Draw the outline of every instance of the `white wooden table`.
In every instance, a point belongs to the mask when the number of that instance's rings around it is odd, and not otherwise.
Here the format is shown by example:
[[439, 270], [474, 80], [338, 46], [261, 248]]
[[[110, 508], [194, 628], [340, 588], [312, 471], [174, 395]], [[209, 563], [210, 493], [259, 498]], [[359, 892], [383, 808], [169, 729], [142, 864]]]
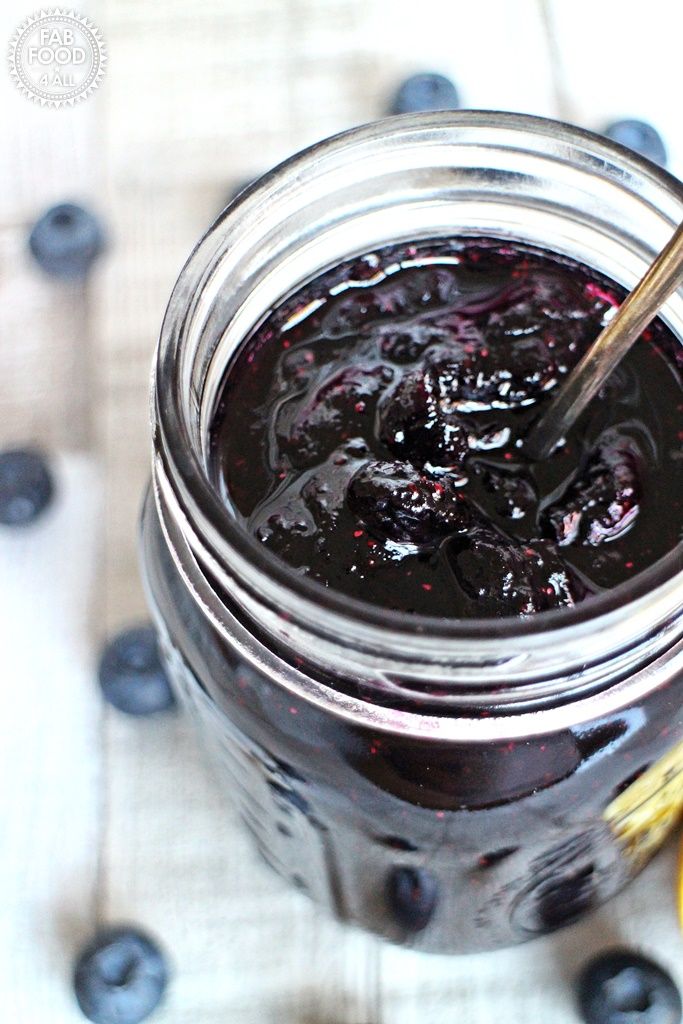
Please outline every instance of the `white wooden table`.
[[[618, 116], [642, 116], [660, 128], [670, 149], [672, 170], [683, 175], [678, 52], [683, 13], [667, 0], [573, 0], [477, 0], [238, 0], [192, 5], [175, 0], [102, 0], [79, 7], [97, 21], [107, 40], [111, 65], [99, 93], [74, 110], [42, 111], [20, 96], [0, 71], [0, 351], [0, 444], [37, 440], [54, 453], [59, 492], [55, 506], [33, 530], [0, 534], [0, 648], [3, 654], [4, 705], [0, 726], [0, 1012], [11, 1024], [76, 1024], [81, 1019], [70, 993], [70, 964], [78, 945], [101, 922], [132, 920], [159, 934], [176, 970], [167, 1002], [154, 1019], [161, 1024], [471, 1024], [575, 1021], [569, 980], [588, 954], [615, 941], [642, 946], [670, 968], [683, 987], [683, 945], [674, 914], [674, 846], [658, 857], [629, 891], [577, 927], [511, 951], [462, 958], [426, 957], [390, 947], [332, 922], [263, 868], [201, 760], [189, 723], [179, 715], [138, 723], [102, 707], [93, 679], [98, 649], [105, 635], [145, 614], [137, 572], [136, 519], [148, 464], [147, 388], [151, 355], [167, 296], [183, 260], [235, 183], [317, 138], [380, 114], [394, 84], [411, 71], [432, 67], [453, 75], [465, 104], [561, 116], [592, 128]], [[111, 250], [85, 289], [57, 284], [42, 277], [25, 254], [26, 227], [44, 206], [67, 197], [92, 203], [110, 226]], [[34, 6], [23, 1], [0, 10], [0, 43]]]

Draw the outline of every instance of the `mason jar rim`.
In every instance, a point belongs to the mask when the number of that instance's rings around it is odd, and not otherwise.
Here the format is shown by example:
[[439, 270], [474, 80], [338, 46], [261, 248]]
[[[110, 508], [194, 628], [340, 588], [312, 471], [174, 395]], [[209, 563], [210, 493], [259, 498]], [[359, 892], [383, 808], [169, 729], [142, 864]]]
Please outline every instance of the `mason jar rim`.
[[683, 185], [671, 175], [618, 145], [572, 125], [537, 117], [493, 111], [451, 111], [396, 117], [350, 130], [318, 143], [288, 159], [243, 192], [201, 239], [183, 268], [169, 302], [156, 355], [152, 415], [155, 433], [155, 476], [164, 483], [159, 491], [172, 498], [197, 561], [235, 582], [241, 597], [268, 606], [274, 614], [295, 610], [295, 617], [337, 636], [362, 631], [364, 642], [386, 650], [408, 638], [421, 649], [431, 644], [457, 657], [458, 643], [510, 640], [540, 643], [551, 634], [565, 637], [574, 628], [577, 640], [589, 630], [599, 630], [623, 616], [626, 604], [634, 616], [658, 593], [669, 612], [680, 604], [683, 552], [681, 545], [626, 583], [568, 609], [544, 612], [525, 618], [444, 619], [382, 608], [348, 597], [303, 576], [267, 552], [231, 515], [209, 479], [196, 438], [187, 423], [188, 402], [197, 423], [201, 420], [202, 395], [192, 390], [190, 372], [184, 361], [183, 345], [194, 318], [207, 313], [202, 294], [232, 233], [259, 232], [270, 201], [305, 185], [325, 162], [346, 159], [372, 145], [384, 151], [406, 139], [428, 138], [434, 143], [441, 135], [460, 131], [485, 141], [502, 135], [511, 150], [534, 141], [540, 153], [569, 165], [581, 159], [606, 181], [630, 189], [672, 229], [683, 216]]

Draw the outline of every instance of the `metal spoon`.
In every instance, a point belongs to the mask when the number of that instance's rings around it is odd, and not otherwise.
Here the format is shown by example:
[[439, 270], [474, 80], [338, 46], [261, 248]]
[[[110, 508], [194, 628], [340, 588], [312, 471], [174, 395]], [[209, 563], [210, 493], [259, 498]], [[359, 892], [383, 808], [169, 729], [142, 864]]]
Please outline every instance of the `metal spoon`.
[[522, 445], [524, 455], [535, 462], [546, 458], [566, 435], [569, 429], [649, 323], [669, 296], [683, 283], [683, 222], [656, 258], [640, 281], [623, 302], [615, 316], [601, 332], [564, 383], [546, 411], [534, 425]]

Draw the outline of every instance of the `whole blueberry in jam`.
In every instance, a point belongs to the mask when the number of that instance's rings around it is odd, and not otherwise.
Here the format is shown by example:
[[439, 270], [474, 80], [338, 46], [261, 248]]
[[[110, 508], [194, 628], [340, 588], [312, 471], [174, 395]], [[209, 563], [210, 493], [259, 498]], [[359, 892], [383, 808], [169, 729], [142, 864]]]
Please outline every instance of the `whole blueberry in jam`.
[[547, 541], [536, 540], [523, 544], [511, 542], [492, 526], [476, 524], [461, 537], [453, 540], [451, 558], [454, 573], [461, 587], [479, 606], [482, 613], [497, 615], [511, 614], [522, 615], [564, 606], [571, 606], [584, 595], [582, 586], [559, 556], [553, 545]]
[[606, 434], [589, 454], [577, 477], [564, 494], [544, 511], [544, 519], [559, 545], [563, 546], [580, 543], [596, 546], [611, 542], [627, 531], [640, 512], [642, 467], [643, 457], [635, 441], [612, 431]]
[[419, 472], [407, 462], [366, 462], [348, 484], [348, 504], [373, 534], [383, 538], [429, 544], [443, 536], [463, 533], [471, 523], [472, 517], [467, 501], [459, 490], [453, 487], [448, 479], [443, 482]]

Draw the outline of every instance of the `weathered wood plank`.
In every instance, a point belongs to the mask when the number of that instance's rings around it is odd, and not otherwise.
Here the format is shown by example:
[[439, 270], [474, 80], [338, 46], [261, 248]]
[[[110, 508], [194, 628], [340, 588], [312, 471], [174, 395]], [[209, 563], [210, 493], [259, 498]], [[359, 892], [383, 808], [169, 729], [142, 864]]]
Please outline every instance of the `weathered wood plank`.
[[378, 951], [372, 940], [340, 926], [320, 915], [306, 898], [285, 886], [257, 857], [250, 840], [201, 758], [192, 724], [183, 717], [172, 717], [156, 722], [132, 722], [112, 713], [108, 721], [108, 825], [105, 837], [106, 873], [103, 913], [108, 920], [134, 919], [161, 935], [176, 965], [176, 978], [167, 1007], [159, 1015], [159, 1024], [222, 1024], [227, 1019], [246, 1024], [320, 1024], [331, 1021], [347, 1024], [372, 1019], [376, 995], [375, 959]]
[[[44, 109], [18, 93], [5, 66], [0, 77], [0, 117], [5, 143], [0, 149], [0, 383], [0, 411], [2, 440], [7, 443], [34, 441], [55, 447], [84, 448], [91, 444], [89, 288], [52, 280], [39, 269], [29, 255], [27, 246], [29, 227], [48, 206], [61, 201], [84, 202], [101, 214], [97, 128], [102, 116], [102, 94], [70, 109]], [[4, 5], [0, 10], [0, 37], [5, 48], [22, 19], [36, 10], [29, 5]], [[87, 3], [79, 9], [86, 14], [94, 14], [95, 4]]]
[[22, 226], [0, 227], [0, 436], [3, 444], [20, 444], [29, 441], [53, 448], [85, 449], [92, 444], [91, 389], [91, 339], [89, 322], [90, 284], [83, 285], [51, 279], [40, 270], [27, 253], [27, 230]]
[[[98, 195], [99, 162], [97, 158], [97, 135], [102, 116], [103, 88], [86, 102], [60, 110], [42, 108], [26, 98], [15, 88], [4, 61], [0, 79], [0, 123], [2, 127], [4, 143], [0, 150], [0, 225], [29, 224], [44, 207], [65, 199], [96, 200]], [[39, 10], [39, 4], [4, 4], [0, 9], [0, 36], [4, 53], [14, 32], [25, 17]], [[85, 1], [78, 8], [79, 12], [98, 20], [99, 4]]]
[[98, 526], [101, 501], [100, 477], [90, 458], [70, 456], [54, 460], [58, 497], [40, 521], [25, 530], [0, 530], [0, 643], [5, 697], [0, 722], [0, 815], [3, 825], [0, 855], [0, 997], [4, 1018], [21, 1024], [42, 1021], [52, 1024], [74, 1024], [79, 1018], [71, 992], [71, 963], [74, 952], [93, 928], [101, 817], [100, 700], [93, 681], [91, 621], [96, 603], [95, 568], [100, 537]]

